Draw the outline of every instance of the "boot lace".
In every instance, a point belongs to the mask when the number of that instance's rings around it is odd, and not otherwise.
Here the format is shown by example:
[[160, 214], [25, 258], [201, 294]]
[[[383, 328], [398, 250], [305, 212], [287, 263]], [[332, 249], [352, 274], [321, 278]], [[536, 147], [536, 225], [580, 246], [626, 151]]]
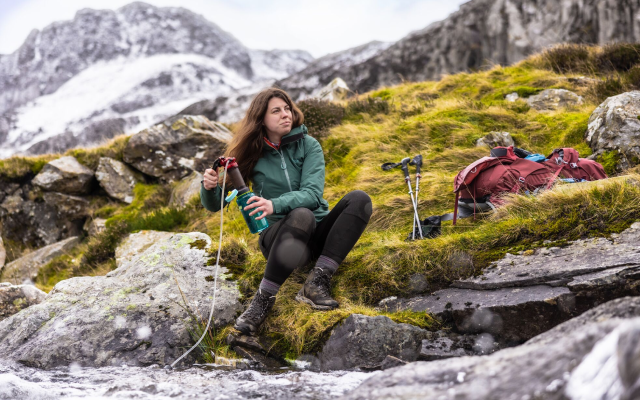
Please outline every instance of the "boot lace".
[[268, 294], [257, 293], [246, 312], [245, 319], [257, 321], [261, 321], [266, 315], [270, 307], [270, 303], [272, 302], [272, 297]]
[[320, 295], [324, 297], [330, 297], [330, 287], [331, 275], [323, 270], [322, 268], [319, 268], [319, 272], [312, 278], [311, 284], [317, 287]]

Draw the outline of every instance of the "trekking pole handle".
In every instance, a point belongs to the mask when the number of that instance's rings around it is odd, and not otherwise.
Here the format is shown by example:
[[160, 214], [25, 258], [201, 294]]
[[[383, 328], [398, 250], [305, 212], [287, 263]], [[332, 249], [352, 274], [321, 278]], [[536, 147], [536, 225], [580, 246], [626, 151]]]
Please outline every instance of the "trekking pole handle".
[[422, 155], [417, 155], [411, 160], [410, 165], [415, 165], [416, 167], [416, 173], [419, 174], [420, 174], [423, 161]]
[[409, 175], [408, 166], [410, 159], [409, 157], [408, 157], [401, 160], [401, 168], [404, 174], [406, 180], [410, 179]]

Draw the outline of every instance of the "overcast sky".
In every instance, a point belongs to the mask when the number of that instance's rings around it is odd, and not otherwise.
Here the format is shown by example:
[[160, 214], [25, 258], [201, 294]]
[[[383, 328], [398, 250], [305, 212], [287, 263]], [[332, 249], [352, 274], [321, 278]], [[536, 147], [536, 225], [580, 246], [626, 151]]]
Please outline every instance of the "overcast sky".
[[[431, 23], [445, 18], [467, 0], [266, 0], [149, 0], [145, 2], [158, 6], [182, 6], [202, 15], [236, 37], [247, 47], [257, 49], [301, 49], [309, 51], [315, 57], [342, 50], [375, 40], [396, 41], [411, 32], [425, 27]], [[55, 21], [72, 19], [77, 10], [84, 8], [103, 9], [115, 9], [133, 1], [130, 0], [0, 0], [0, 54], [12, 53], [22, 44], [32, 29], [41, 29]]]

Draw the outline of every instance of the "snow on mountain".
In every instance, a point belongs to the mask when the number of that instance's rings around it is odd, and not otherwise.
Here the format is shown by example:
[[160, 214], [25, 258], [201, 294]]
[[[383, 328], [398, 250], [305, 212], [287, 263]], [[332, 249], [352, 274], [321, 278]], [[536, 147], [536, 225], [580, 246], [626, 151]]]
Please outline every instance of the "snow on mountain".
[[0, 56], [0, 158], [17, 153], [33, 154], [60, 151], [79, 145], [87, 146], [123, 132], [133, 132], [158, 122], [195, 102], [208, 98], [231, 95], [241, 88], [271, 85], [275, 79], [281, 79], [307, 66], [314, 59], [308, 52], [296, 50], [277, 50], [265, 51], [248, 49], [233, 37], [202, 17], [182, 8], [158, 8], [138, 1], [116, 10], [80, 10], [73, 20], [54, 23], [41, 32], [33, 31], [22, 46], [13, 54]]

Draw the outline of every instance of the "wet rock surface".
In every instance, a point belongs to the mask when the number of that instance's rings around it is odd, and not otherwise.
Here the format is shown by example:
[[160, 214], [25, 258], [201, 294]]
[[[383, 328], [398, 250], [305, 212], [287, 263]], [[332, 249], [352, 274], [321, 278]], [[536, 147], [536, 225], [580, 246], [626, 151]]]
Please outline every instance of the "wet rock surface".
[[69, 194], [86, 194], [91, 190], [94, 174], [92, 170], [79, 163], [75, 157], [69, 156], [65, 156], [47, 163], [33, 180], [33, 184], [42, 188], [42, 190], [59, 192]]
[[95, 175], [100, 185], [107, 193], [112, 198], [128, 203], [132, 203], [134, 194], [133, 190], [137, 182], [144, 182], [144, 177], [138, 172], [129, 167], [125, 164], [112, 158], [105, 157], [101, 157]]
[[203, 175], [196, 171], [194, 171], [185, 177], [176, 185], [171, 194], [169, 204], [170, 206], [180, 208], [184, 207], [188, 204], [190, 200], [199, 195]]
[[380, 308], [392, 311], [406, 310], [430, 312], [453, 326], [458, 333], [489, 334], [502, 346], [521, 343], [600, 304], [619, 297], [640, 295], [640, 221], [620, 234], [613, 234], [610, 239], [603, 238], [579, 240], [562, 247], [542, 248], [525, 252], [520, 255], [509, 254], [486, 269], [481, 276], [454, 282], [450, 288], [440, 290], [430, 294], [403, 299], [386, 299], [380, 304]]
[[[428, 398], [465, 400], [514, 399], [569, 399], [574, 400], [590, 398], [611, 399], [620, 398], [612, 395], [585, 397], [585, 393], [606, 394], [608, 389], [621, 389], [615, 393], [629, 396], [634, 393], [638, 376], [637, 364], [633, 356], [638, 349], [633, 345], [640, 337], [640, 297], [627, 297], [606, 303], [537, 337], [521, 346], [505, 349], [484, 357], [464, 357], [428, 362], [418, 362], [385, 371], [367, 380], [359, 387], [342, 398], [347, 400], [366, 399], [407, 399]], [[616, 354], [623, 360], [612, 360]]]
[[[85, 366], [134, 365], [168, 364], [178, 358], [193, 342], [187, 329], [193, 317], [207, 320], [213, 291], [212, 268], [207, 266], [208, 256], [203, 247], [210, 245], [211, 239], [203, 233], [176, 234], [157, 242], [145, 251], [121, 263], [118, 268], [105, 276], [72, 278], [58, 283], [44, 301], [0, 322], [0, 358], [15, 360], [26, 365], [48, 368], [75, 363]], [[219, 328], [232, 322], [241, 308], [236, 282], [219, 279], [214, 316], [214, 325]], [[220, 268], [220, 274], [228, 273], [225, 268]], [[194, 358], [187, 358], [184, 362], [192, 362]]]
[[2, 282], [0, 285], [0, 321], [28, 307], [42, 302], [46, 296], [46, 293], [31, 285], [14, 285], [8, 282]]
[[361, 368], [366, 369], [379, 369], [385, 358], [389, 355], [408, 362], [417, 360], [423, 338], [427, 337], [426, 331], [409, 324], [399, 324], [384, 316], [371, 317], [358, 314], [351, 314], [342, 324], [336, 327], [318, 355], [318, 359], [315, 366], [323, 370], [331, 370]]
[[584, 99], [575, 93], [565, 89], [546, 89], [536, 95], [532, 95], [526, 99], [528, 105], [535, 110], [546, 111], [554, 110], [565, 107], [580, 105], [584, 103]]
[[53, 259], [68, 252], [80, 242], [80, 237], [72, 237], [45, 247], [32, 252], [9, 263], [0, 270], [0, 276], [2, 280], [16, 284], [21, 284], [26, 281], [35, 281], [39, 270], [43, 266]]
[[176, 116], [132, 136], [124, 150], [123, 155], [124, 161], [145, 174], [168, 181], [174, 181], [179, 180], [194, 170], [201, 171], [211, 166], [214, 160], [218, 157], [226, 143], [232, 136], [231, 132], [221, 124], [210, 121], [202, 116]]
[[589, 119], [587, 131], [585, 133], [585, 140], [589, 143], [593, 153], [590, 157], [596, 158], [608, 152], [614, 152], [618, 158], [616, 166], [617, 170], [621, 171], [634, 166], [640, 163], [640, 121], [638, 117], [640, 113], [640, 91], [632, 91], [615, 96], [609, 97], [594, 110]]

